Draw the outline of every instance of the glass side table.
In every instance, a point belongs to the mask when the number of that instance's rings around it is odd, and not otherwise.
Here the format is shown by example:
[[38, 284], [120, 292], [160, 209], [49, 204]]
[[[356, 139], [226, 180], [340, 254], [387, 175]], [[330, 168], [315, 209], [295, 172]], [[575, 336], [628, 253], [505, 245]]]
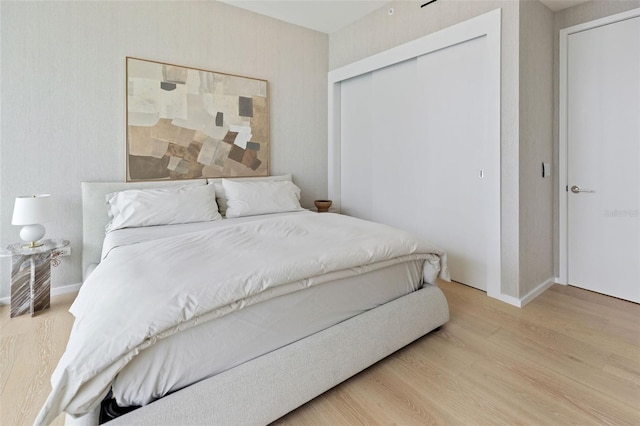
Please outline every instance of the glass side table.
[[43, 241], [41, 246], [30, 248], [23, 242], [11, 244], [7, 248], [12, 255], [11, 268], [11, 301], [10, 318], [28, 313], [32, 316], [37, 312], [50, 308], [50, 280], [52, 259], [55, 267], [57, 263], [58, 249], [67, 246], [70, 242], [66, 240], [54, 240], [48, 239]]

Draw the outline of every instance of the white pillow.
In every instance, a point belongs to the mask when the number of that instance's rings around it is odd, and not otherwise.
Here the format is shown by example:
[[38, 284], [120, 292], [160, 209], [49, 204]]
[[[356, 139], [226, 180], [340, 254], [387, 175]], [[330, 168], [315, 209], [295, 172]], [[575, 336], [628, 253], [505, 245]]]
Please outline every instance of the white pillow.
[[215, 185], [190, 185], [165, 188], [151, 189], [135, 189], [112, 193], [106, 195], [107, 207], [110, 220], [104, 229], [108, 232], [123, 228], [186, 223], [218, 220], [223, 219], [219, 213], [215, 199]]
[[234, 181], [223, 179], [222, 183], [225, 192], [227, 205], [226, 218], [303, 210], [300, 205], [299, 201], [300, 195], [300, 189], [290, 181]]
[[[215, 185], [216, 196], [216, 200], [218, 205], [218, 209], [222, 216], [226, 216], [226, 211], [227, 207], [226, 202], [226, 197], [223, 185], [222, 184], [222, 180], [210, 182]], [[266, 177], [246, 178], [241, 178], [241, 182], [256, 181], [291, 181], [292, 179], [291, 174], [285, 174], [287, 175], [270, 176]]]
[[227, 205], [226, 204], [226, 197], [224, 192], [224, 188], [221, 181], [219, 182], [211, 183], [214, 185], [216, 194], [216, 200], [218, 207], [218, 209], [222, 216], [226, 216]]

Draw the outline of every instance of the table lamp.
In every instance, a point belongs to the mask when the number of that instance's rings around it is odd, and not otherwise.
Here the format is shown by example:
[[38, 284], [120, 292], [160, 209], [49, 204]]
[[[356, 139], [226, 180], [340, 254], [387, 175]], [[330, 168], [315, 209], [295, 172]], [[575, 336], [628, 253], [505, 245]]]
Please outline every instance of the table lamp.
[[16, 197], [14, 207], [12, 221], [12, 225], [23, 225], [20, 234], [20, 238], [24, 241], [30, 243], [24, 248], [35, 248], [44, 244], [37, 242], [44, 237], [46, 231], [44, 226], [40, 223], [46, 222], [50, 220], [50, 210], [51, 194], [38, 194], [40, 195], [20, 196]]

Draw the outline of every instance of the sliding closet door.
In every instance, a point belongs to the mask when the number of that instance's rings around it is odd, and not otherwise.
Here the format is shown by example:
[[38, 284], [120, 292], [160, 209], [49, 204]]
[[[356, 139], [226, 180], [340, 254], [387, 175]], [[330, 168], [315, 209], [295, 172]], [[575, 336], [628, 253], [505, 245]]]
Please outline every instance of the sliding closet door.
[[369, 73], [341, 82], [341, 112], [343, 119], [341, 125], [341, 139], [349, 142], [342, 144], [341, 153], [341, 212], [356, 217], [372, 221], [373, 201], [373, 183], [371, 178], [374, 174], [373, 160], [374, 134], [371, 127], [373, 111], [371, 107], [374, 97], [371, 91], [372, 84], [371, 79], [373, 74]]
[[452, 279], [486, 291], [486, 222], [485, 184], [487, 141], [487, 110], [485, 37], [480, 37], [342, 82], [341, 101], [341, 201], [343, 213], [392, 225], [414, 232], [448, 252]]
[[378, 197], [374, 205], [373, 214], [374, 220], [396, 226], [422, 234], [428, 231], [424, 226], [416, 226], [416, 219], [422, 215], [417, 213], [422, 207], [427, 198], [423, 185], [426, 160], [432, 147], [425, 144], [423, 106], [420, 105], [422, 97], [420, 93], [421, 77], [417, 58], [374, 72], [372, 78], [373, 85], [372, 90], [376, 97], [373, 107], [371, 127], [376, 139], [373, 145], [374, 159], [374, 172], [371, 177]]
[[[483, 178], [486, 166], [487, 120], [484, 38], [480, 38], [420, 57], [418, 61], [421, 78], [419, 86], [424, 117], [421, 123], [421, 135], [428, 148], [423, 169], [425, 180], [434, 188], [432, 196], [421, 205], [429, 212], [423, 235], [438, 244], [449, 254], [452, 279], [486, 290], [485, 188], [487, 183]], [[422, 221], [416, 217], [413, 224], [417, 230]]]

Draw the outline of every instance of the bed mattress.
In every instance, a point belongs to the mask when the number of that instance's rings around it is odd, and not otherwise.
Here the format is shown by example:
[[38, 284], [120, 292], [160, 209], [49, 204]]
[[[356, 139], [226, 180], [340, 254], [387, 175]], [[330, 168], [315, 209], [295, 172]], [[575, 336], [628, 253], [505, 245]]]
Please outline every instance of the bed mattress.
[[[422, 260], [411, 260], [391, 265], [359, 275], [340, 277], [325, 284], [304, 289], [249, 306], [212, 321], [206, 322], [161, 340], [154, 345], [140, 352], [117, 376], [112, 386], [113, 397], [119, 406], [142, 406], [168, 394], [320, 331], [416, 290], [422, 286]], [[186, 224], [123, 229], [108, 233], [103, 245], [102, 258], [106, 257], [113, 248], [187, 233], [201, 231], [219, 226], [219, 222], [202, 222]], [[251, 217], [226, 220], [241, 223], [253, 220]], [[296, 215], [298, 213], [283, 213], [278, 216]]]

